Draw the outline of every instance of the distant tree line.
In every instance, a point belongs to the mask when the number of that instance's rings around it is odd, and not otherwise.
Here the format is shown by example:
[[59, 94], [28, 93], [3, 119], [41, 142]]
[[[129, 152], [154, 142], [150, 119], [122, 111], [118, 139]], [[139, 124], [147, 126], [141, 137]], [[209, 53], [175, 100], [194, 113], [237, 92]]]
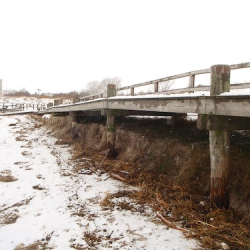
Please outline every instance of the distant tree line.
[[31, 95], [28, 91], [23, 88], [24, 89], [16, 90], [8, 90], [4, 91], [5, 96], [13, 96], [18, 97], [25, 96], [29, 97], [27, 96], [31, 96]]
[[23, 88], [19, 90], [12, 90], [14, 89], [9, 90], [5, 90], [4, 93], [5, 96], [20, 97], [31, 97], [48, 98], [52, 98], [56, 99], [60, 98], [67, 99], [76, 99], [84, 96], [106, 92], [107, 86], [109, 84], [115, 84], [117, 88], [121, 87], [121, 79], [118, 77], [107, 77], [100, 81], [94, 80], [87, 83], [85, 88], [79, 91], [72, 91], [68, 93], [44, 93], [38, 94], [36, 91], [34, 94], [30, 94], [27, 90]]

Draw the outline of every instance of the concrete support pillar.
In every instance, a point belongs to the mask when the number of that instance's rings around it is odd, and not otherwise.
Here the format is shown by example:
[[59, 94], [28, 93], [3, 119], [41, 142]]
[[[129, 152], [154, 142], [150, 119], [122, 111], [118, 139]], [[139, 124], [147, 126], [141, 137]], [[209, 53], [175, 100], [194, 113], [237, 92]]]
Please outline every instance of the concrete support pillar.
[[[210, 152], [211, 174], [210, 189], [211, 205], [221, 208], [229, 208], [229, 194], [228, 185], [230, 165], [230, 132], [225, 130], [209, 130]], [[230, 92], [230, 71], [231, 69], [229, 65], [216, 65], [211, 67], [211, 79], [210, 94], [211, 96], [218, 95], [224, 92]]]
[[[115, 116], [113, 115], [107, 115], [106, 127], [107, 131], [107, 149], [109, 150], [109, 154], [111, 157], [114, 156], [115, 152], [115, 142], [116, 138], [115, 125]], [[116, 85], [114, 84], [108, 84], [107, 87], [107, 98], [109, 98], [113, 96], [116, 96]]]

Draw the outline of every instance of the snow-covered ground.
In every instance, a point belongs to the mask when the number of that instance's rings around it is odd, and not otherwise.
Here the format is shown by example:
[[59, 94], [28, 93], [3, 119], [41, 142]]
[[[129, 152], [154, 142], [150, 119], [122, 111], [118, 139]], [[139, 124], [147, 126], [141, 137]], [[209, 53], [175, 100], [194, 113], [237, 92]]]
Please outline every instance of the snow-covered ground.
[[[100, 204], [107, 195], [124, 190], [131, 190], [135, 188], [127, 186], [123, 183], [110, 178], [108, 174], [96, 171], [89, 175], [76, 171], [76, 165], [82, 164], [87, 166], [91, 161], [95, 166], [99, 164], [86, 158], [79, 162], [73, 160], [71, 147], [66, 145], [55, 145], [56, 140], [42, 127], [36, 126], [28, 115], [0, 117], [0, 177], [9, 176], [16, 177], [16, 181], [8, 182], [0, 181], [0, 250], [6, 250], [21, 249], [36, 242], [46, 243], [46, 249], [56, 249], [60, 250], [73, 249], [143, 249], [148, 250], [153, 249], [157, 250], [168, 249], [199, 249], [197, 242], [185, 238], [181, 232], [167, 227], [160, 221], [149, 207], [144, 207], [144, 212], [137, 211], [138, 204], [133, 204], [134, 210], [125, 210], [115, 205], [113, 209], [104, 209]], [[114, 198], [113, 202], [130, 202], [127, 197]]]

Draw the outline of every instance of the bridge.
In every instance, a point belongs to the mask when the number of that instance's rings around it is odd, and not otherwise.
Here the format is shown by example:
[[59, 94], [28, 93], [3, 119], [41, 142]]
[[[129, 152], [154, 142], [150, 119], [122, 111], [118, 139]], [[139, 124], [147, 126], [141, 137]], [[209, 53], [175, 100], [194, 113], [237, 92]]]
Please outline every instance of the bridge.
[[[171, 116], [173, 124], [177, 116], [182, 116], [188, 113], [194, 113], [198, 115], [197, 126], [200, 129], [205, 129], [209, 131], [211, 172], [210, 193], [211, 204], [217, 207], [225, 208], [229, 208], [229, 194], [228, 185], [230, 165], [230, 130], [239, 130], [250, 129], [250, 95], [230, 95], [230, 89], [239, 89], [250, 88], [250, 83], [236, 84], [234, 85], [230, 84], [230, 78], [231, 70], [235, 70], [250, 67], [250, 62], [233, 65], [215, 65], [208, 69], [189, 72], [129, 86], [116, 89], [116, 86], [111, 84], [107, 86], [107, 92], [82, 97], [79, 102], [69, 105], [64, 105], [54, 106], [43, 111], [45, 113], [53, 113], [59, 115], [69, 115], [73, 118], [72, 127], [78, 122], [80, 116], [107, 116], [107, 144], [108, 150], [115, 150], [115, 116], [141, 115], [160, 116]], [[189, 77], [189, 87], [160, 93], [159, 90], [159, 85], [174, 79], [184, 78]], [[210, 74], [210, 86], [201, 86], [195, 87], [195, 76], [200, 74]], [[135, 89], [139, 87], [144, 87], [152, 84], [155, 92], [150, 95], [139, 95], [135, 96]], [[210, 96], [203, 96], [183, 95], [183, 93], [192, 93], [205, 90], [206, 91], [210, 90]], [[130, 96], [120, 96], [116, 94], [125, 90], [130, 90]], [[167, 95], [174, 93], [181, 94], [178, 96]]]

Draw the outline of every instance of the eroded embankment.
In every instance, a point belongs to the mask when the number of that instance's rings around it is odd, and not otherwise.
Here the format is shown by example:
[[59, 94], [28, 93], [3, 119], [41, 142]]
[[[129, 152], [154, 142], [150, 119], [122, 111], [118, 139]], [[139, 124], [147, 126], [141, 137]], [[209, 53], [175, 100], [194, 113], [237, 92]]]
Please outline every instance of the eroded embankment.
[[249, 215], [250, 207], [249, 202], [250, 192], [249, 188], [250, 180], [250, 140], [247, 132], [231, 132], [231, 174], [229, 187], [230, 193], [230, 204], [233, 209], [227, 210], [211, 210], [209, 201], [210, 165], [208, 131], [197, 131], [195, 122], [183, 121], [176, 127], [172, 129], [164, 119], [143, 119], [121, 118], [116, 120], [116, 145], [118, 156], [114, 159], [108, 159], [108, 153], [106, 147], [106, 133], [105, 120], [101, 118], [85, 117], [78, 123], [72, 124], [70, 117], [53, 117], [47, 120], [43, 119], [43, 123], [47, 125], [52, 133], [63, 143], [71, 141], [74, 145], [74, 157], [88, 156], [93, 158], [99, 166], [129, 184], [140, 186], [144, 191], [137, 198], [139, 202], [147, 202], [161, 215], [169, 221], [181, 223], [182, 227], [192, 231], [192, 236], [200, 240], [204, 247], [217, 249], [221, 240], [227, 243], [231, 249], [247, 249], [250, 244], [250, 219]]
[[[126, 119], [117, 119], [116, 128], [116, 147], [118, 154], [114, 162], [122, 161], [128, 165], [133, 165], [137, 170], [148, 172], [152, 172], [159, 175], [166, 175], [176, 183], [189, 187], [196, 193], [207, 196], [209, 195], [210, 171], [209, 144], [208, 131], [203, 131], [197, 130], [195, 122], [183, 120], [176, 128], [171, 128], [165, 119], [142, 119], [128, 118]], [[75, 124], [72, 129], [72, 122], [70, 117], [53, 117], [45, 123], [52, 129], [54, 134], [58, 139], [65, 140], [72, 140], [77, 146], [78, 153], [87, 155], [100, 154], [100, 158], [107, 154], [106, 145], [106, 133], [105, 120], [101, 118], [88, 117], [82, 119], [81, 123]], [[239, 133], [235, 131], [231, 133], [231, 176], [229, 185], [231, 206], [245, 212], [250, 212], [250, 192], [249, 188], [250, 182], [250, 140], [247, 131]], [[126, 169], [112, 169], [115, 170], [122, 170], [126, 171]]]

